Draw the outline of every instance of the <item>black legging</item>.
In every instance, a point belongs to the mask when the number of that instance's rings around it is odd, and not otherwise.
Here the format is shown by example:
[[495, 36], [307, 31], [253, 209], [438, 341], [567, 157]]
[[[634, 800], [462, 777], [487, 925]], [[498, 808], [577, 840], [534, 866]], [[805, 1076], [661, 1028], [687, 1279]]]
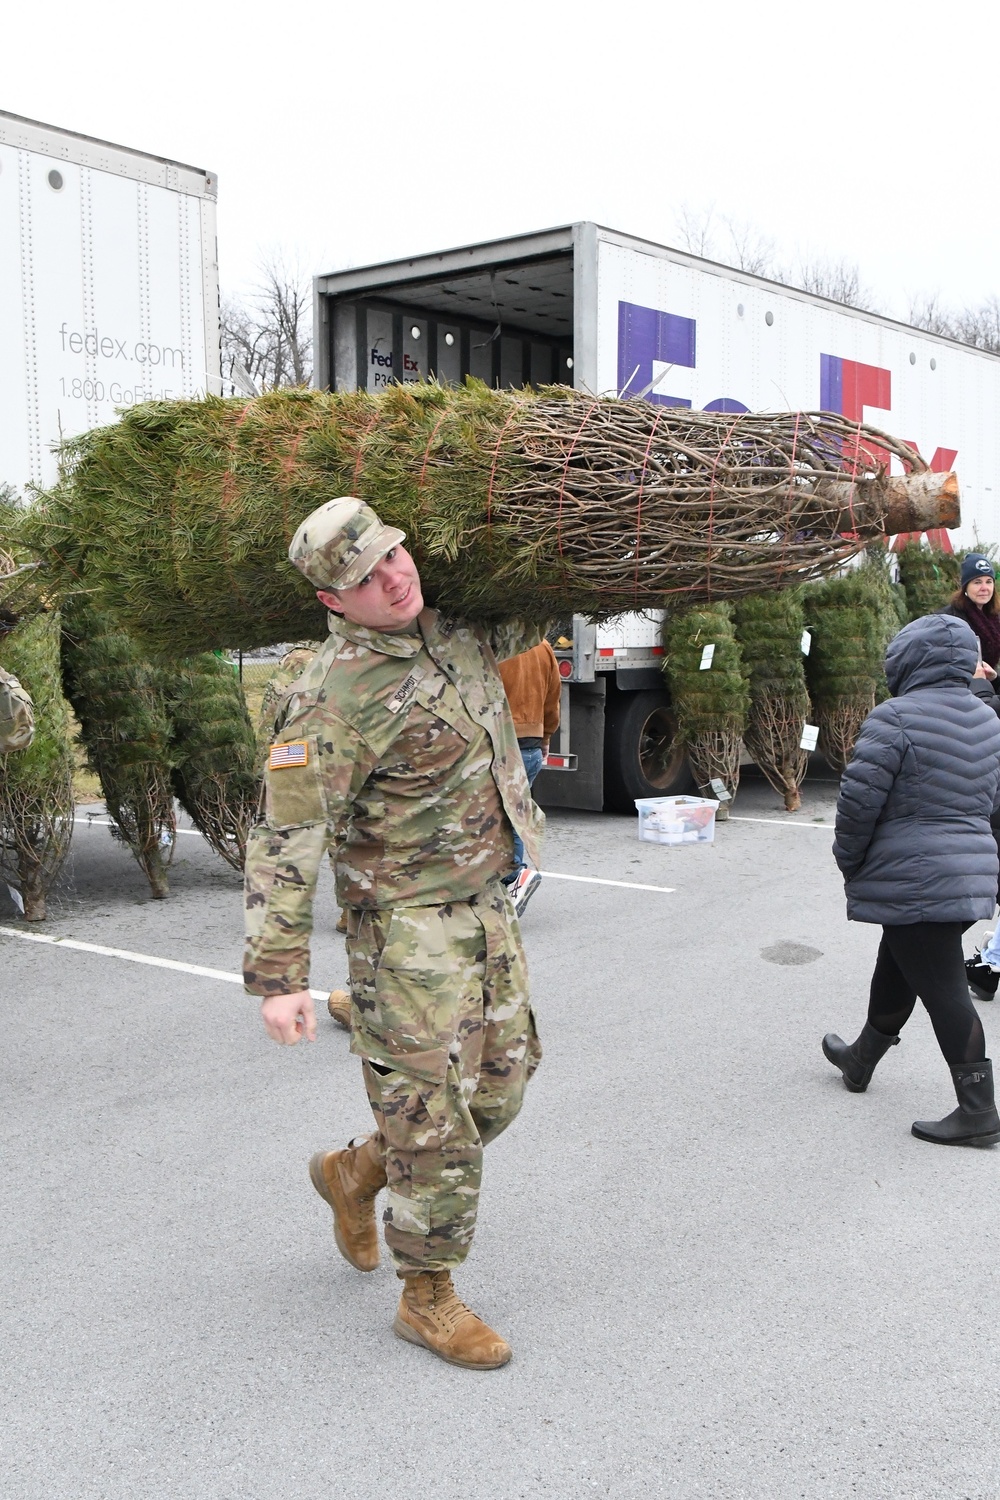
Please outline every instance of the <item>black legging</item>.
[[972, 1063], [985, 1059], [985, 1036], [981, 1022], [968, 992], [961, 937], [970, 923], [921, 923], [885, 926], [871, 983], [868, 1023], [885, 1035], [897, 1035], [910, 1017], [919, 994], [928, 1012], [941, 1050], [948, 1064]]

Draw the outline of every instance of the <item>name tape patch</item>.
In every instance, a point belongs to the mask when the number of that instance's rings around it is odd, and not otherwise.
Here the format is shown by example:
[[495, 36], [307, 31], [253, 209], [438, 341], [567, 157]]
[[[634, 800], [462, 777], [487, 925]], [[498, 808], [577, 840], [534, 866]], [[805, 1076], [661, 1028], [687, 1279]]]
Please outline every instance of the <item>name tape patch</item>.
[[395, 714], [404, 706], [416, 690], [424, 675], [422, 669], [414, 669], [399, 686], [388, 701], [387, 706], [389, 712]]
[[302, 740], [272, 745], [269, 756], [269, 770], [277, 770], [308, 765], [309, 755], [309, 746], [307, 740]]

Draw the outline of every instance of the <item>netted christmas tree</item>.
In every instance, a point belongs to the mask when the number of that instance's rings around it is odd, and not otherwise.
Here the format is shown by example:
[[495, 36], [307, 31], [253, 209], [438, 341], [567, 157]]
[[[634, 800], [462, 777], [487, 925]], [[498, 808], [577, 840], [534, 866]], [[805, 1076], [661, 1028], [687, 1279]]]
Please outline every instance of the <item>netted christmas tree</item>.
[[235, 869], [243, 869], [247, 836], [256, 816], [260, 792], [256, 739], [239, 681], [232, 664], [206, 652], [162, 673], [170, 723], [173, 793], [214, 850]]
[[[288, 542], [305, 516], [326, 500], [345, 494], [370, 500], [385, 522], [403, 528], [430, 600], [448, 612], [483, 621], [548, 620], [579, 612], [600, 620], [630, 610], [730, 599], [824, 575], [858, 552], [866, 537], [954, 522], [958, 491], [954, 476], [931, 474], [909, 447], [829, 413], [742, 414], [689, 411], [553, 388], [542, 393], [494, 391], [473, 380], [462, 387], [399, 384], [381, 392], [274, 391], [257, 398], [151, 402], [128, 409], [117, 424], [78, 437], [64, 450], [62, 482], [31, 509], [25, 534], [60, 587], [71, 592], [85, 575], [98, 600], [152, 650], [173, 656], [222, 647], [250, 648], [322, 634], [322, 613], [308, 584], [287, 560]], [[913, 467], [906, 478], [890, 478], [859, 443], [861, 438]]]
[[804, 604], [807, 622], [812, 635], [812, 648], [805, 665], [814, 719], [819, 728], [819, 747], [838, 775], [848, 763], [863, 722], [876, 703], [887, 694], [884, 671], [884, 650], [899, 627], [899, 616], [887, 598], [885, 568], [880, 558], [871, 557], [860, 567], [807, 589]]
[[910, 620], [932, 613], [943, 607], [959, 586], [961, 554], [946, 553], [941, 548], [925, 547], [919, 543], [911, 541], [897, 553], [901, 583], [905, 591], [906, 603]]
[[865, 557], [861, 565], [861, 569], [870, 588], [888, 642], [909, 620], [908, 604], [902, 580], [893, 583], [895, 554], [890, 553], [883, 539], [867, 543], [865, 550]]
[[[715, 796], [710, 784], [714, 778], [721, 780], [734, 800], [739, 783], [740, 747], [746, 725], [750, 696], [741, 650], [734, 631], [731, 605], [718, 604], [684, 611], [667, 618], [664, 624], [664, 669], [679, 730], [685, 741], [691, 771], [703, 797]], [[716, 817], [728, 817], [729, 803], [723, 802]], [[710, 665], [703, 669], [707, 647], [712, 647]]]
[[[0, 666], [13, 673], [30, 693], [34, 704], [35, 730], [31, 746], [0, 757], [0, 873], [19, 893], [27, 921], [45, 920], [47, 896], [69, 852], [74, 814], [72, 737], [69, 711], [60, 686], [60, 614], [40, 610], [0, 637]], [[0, 576], [11, 557], [6, 554], [0, 557]]]
[[804, 666], [803, 645], [805, 618], [800, 591], [788, 590], [748, 597], [735, 606], [736, 632], [749, 685], [750, 701], [744, 734], [745, 749], [776, 791], [782, 794], [787, 811], [797, 811], [801, 804], [800, 788], [808, 765], [808, 753], [801, 748], [802, 732], [809, 718], [810, 705]]
[[99, 779], [115, 837], [127, 844], [146, 876], [154, 898], [168, 895], [167, 869], [172, 857], [176, 830], [171, 777], [174, 761], [162, 668], [152, 665], [131, 636], [83, 594], [76, 594], [68, 604], [63, 633], [63, 681], [79, 725], [88, 763]]

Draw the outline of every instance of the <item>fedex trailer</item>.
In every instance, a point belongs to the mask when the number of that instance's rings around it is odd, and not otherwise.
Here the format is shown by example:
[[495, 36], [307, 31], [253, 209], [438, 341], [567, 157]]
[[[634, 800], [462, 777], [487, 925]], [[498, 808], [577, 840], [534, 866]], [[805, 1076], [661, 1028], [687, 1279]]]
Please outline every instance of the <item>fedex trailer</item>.
[[5, 416], [0, 432], [0, 480], [19, 488], [52, 483], [56, 469], [54, 446], [61, 440], [115, 420], [116, 408], [155, 398], [185, 397], [221, 391], [216, 226], [217, 179], [213, 173], [0, 111], [0, 400]]
[[[933, 539], [946, 547], [1000, 538], [1000, 357], [915, 328], [591, 223], [580, 224], [318, 277], [315, 282], [317, 383], [336, 389], [378, 389], [391, 381], [460, 380], [470, 373], [500, 387], [562, 382], [587, 391], [711, 411], [826, 410], [882, 427], [916, 447], [934, 470], [956, 470], [961, 483], [962, 527]], [[632, 809], [632, 798], [683, 791], [691, 784], [661, 675], [658, 617], [630, 614], [601, 627], [578, 617], [561, 625], [556, 647], [564, 679], [562, 736], [535, 787], [543, 805]]]

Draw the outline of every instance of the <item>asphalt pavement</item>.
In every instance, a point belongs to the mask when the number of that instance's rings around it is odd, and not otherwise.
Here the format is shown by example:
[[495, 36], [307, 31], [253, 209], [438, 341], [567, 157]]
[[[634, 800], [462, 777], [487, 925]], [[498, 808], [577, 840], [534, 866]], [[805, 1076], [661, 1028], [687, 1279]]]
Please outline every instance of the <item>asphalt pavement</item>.
[[[514, 1361], [496, 1373], [455, 1370], [391, 1334], [398, 1284], [390, 1267], [361, 1276], [335, 1254], [329, 1212], [308, 1183], [307, 1158], [367, 1128], [371, 1116], [345, 1034], [323, 1015], [317, 1045], [283, 1050], [265, 1040], [254, 1001], [225, 979], [25, 939], [30, 932], [236, 974], [241, 956], [240, 880], [195, 835], [180, 835], [168, 901], [151, 901], [138, 867], [99, 821], [81, 823], [47, 923], [29, 928], [0, 894], [4, 1174], [0, 1494], [15, 1500], [322, 1500], [390, 1494], [394, 1500], [699, 1497], [721, 1500], [995, 1500], [1000, 1493], [997, 1306], [1000, 1299], [1000, 1150], [949, 1150], [914, 1140], [910, 1121], [954, 1108], [949, 1076], [921, 1007], [864, 1096], [849, 1095], [819, 1049], [824, 1030], [860, 1030], [879, 930], [845, 921], [842, 885], [831, 857], [833, 780], [806, 782], [804, 810], [791, 817], [763, 781], [749, 776], [713, 847], [640, 845], [633, 818], [567, 812], [550, 815], [544, 881], [523, 922], [545, 1055], [518, 1122], [487, 1153], [479, 1230], [457, 1289], [514, 1347]], [[318, 914], [313, 984], [342, 985], [346, 967], [326, 879]], [[992, 1049], [1000, 1026], [1000, 1003], [980, 1006]]]

